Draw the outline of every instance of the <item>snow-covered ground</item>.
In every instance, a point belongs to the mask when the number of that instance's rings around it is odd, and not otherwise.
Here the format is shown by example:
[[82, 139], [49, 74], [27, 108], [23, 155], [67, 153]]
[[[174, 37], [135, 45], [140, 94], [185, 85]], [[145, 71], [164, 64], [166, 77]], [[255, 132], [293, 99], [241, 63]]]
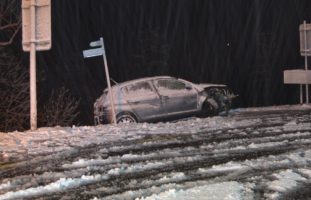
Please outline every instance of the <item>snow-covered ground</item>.
[[306, 199], [311, 196], [311, 105], [296, 105], [259, 108], [237, 109], [231, 111], [229, 117], [193, 118], [171, 123], [115, 125], [102, 125], [98, 126], [41, 128], [36, 131], [0, 133], [0, 199], [135, 199], [139, 200], [170, 199], [247, 199]]

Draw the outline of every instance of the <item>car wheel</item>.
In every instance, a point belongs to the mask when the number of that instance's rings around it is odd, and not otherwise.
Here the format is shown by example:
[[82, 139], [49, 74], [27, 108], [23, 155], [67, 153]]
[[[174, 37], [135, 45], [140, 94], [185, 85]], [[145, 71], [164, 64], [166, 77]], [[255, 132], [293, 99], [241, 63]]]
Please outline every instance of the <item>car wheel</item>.
[[205, 117], [217, 115], [217, 111], [209, 102], [205, 102], [202, 107], [202, 117]]
[[224, 106], [223, 111], [226, 117], [227, 115], [228, 117], [229, 111], [231, 108], [231, 102], [226, 102]]
[[117, 118], [117, 123], [120, 124], [118, 123], [123, 124], [136, 123], [137, 121], [135, 118], [128, 114], [124, 114], [126, 115], [122, 115]]

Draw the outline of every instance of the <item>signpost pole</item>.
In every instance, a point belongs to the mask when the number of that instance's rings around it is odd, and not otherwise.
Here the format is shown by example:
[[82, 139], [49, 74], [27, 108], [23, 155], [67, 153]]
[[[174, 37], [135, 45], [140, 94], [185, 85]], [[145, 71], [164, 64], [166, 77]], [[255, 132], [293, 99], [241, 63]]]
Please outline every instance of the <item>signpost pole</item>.
[[50, 50], [51, 46], [51, 6], [50, 0], [23, 0], [21, 5], [22, 9], [22, 31], [23, 29], [22, 38], [23, 50], [30, 53], [30, 63], [29, 61], [30, 69], [29, 71], [30, 75], [30, 130], [37, 130], [37, 100], [36, 77], [36, 51]]
[[105, 50], [104, 43], [104, 41], [102, 37], [100, 37], [100, 40], [94, 41], [90, 43], [90, 46], [93, 47], [99, 47], [99, 48], [84, 50], [83, 53], [83, 57], [86, 58], [94, 57], [99, 56], [103, 56], [105, 70], [107, 85], [108, 89], [108, 93], [112, 115], [112, 121], [115, 125], [117, 123], [116, 116], [116, 114], [114, 104], [113, 96], [111, 88], [109, 72], [108, 67]]
[[107, 79], [108, 91], [110, 100], [110, 104], [112, 112], [112, 119], [114, 124], [116, 124], [117, 121], [116, 118], [114, 105], [113, 96], [111, 89], [110, 79], [109, 72], [107, 64], [106, 53], [105, 54], [104, 41], [102, 37], [101, 36], [100, 41], [103, 52], [103, 57], [105, 69], [106, 79]]
[[37, 101], [36, 80], [36, 0], [31, 0], [30, 5], [30, 28], [31, 26], [30, 35], [30, 124], [31, 130], [36, 130], [37, 128]]
[[303, 86], [304, 85], [300, 84], [300, 104], [303, 104]]
[[[308, 70], [308, 56], [307, 56], [309, 49], [307, 39], [307, 30], [306, 21], [304, 21], [304, 35], [305, 49], [306, 53], [305, 54], [305, 70]], [[307, 82], [306, 84], [306, 102], [308, 105], [309, 101], [309, 88]]]

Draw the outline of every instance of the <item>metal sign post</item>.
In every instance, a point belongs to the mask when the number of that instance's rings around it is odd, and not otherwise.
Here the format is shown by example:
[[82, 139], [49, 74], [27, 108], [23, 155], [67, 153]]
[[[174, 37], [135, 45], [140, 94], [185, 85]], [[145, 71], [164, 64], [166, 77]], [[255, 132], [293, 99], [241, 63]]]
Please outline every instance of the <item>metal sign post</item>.
[[30, 124], [31, 130], [33, 130], [37, 129], [37, 101], [36, 80], [36, 38], [35, 34], [36, 28], [36, 19], [35, 14], [36, 16], [35, 0], [31, 0], [30, 15], [30, 28], [31, 26], [30, 35], [30, 85]]
[[299, 26], [300, 38], [300, 50], [301, 56], [305, 56], [305, 69], [303, 70], [299, 69], [293, 70], [284, 70], [284, 84], [299, 84], [300, 86], [300, 102], [302, 105], [303, 101], [303, 85], [305, 85], [305, 89], [306, 97], [305, 99], [307, 104], [309, 103], [309, 84], [311, 84], [311, 70], [308, 70], [308, 56], [311, 56], [311, 24], [306, 24], [306, 20]]
[[30, 126], [31, 130], [37, 129], [37, 102], [36, 79], [36, 51], [45, 50], [49, 50], [51, 47], [51, 13], [50, 0], [22, 0], [22, 16], [23, 38], [23, 51], [30, 51]]
[[[307, 53], [310, 50], [308, 44], [307, 32], [307, 28], [306, 21], [304, 21], [304, 37], [305, 49]], [[306, 102], [308, 105], [309, 101], [309, 88], [307, 82], [306, 84]], [[305, 56], [305, 70], [308, 70], [308, 57], [306, 53]]]
[[104, 45], [104, 41], [102, 37], [101, 36], [100, 40], [91, 42], [90, 45], [92, 47], [96, 47], [100, 46], [100, 48], [85, 50], [84, 49], [83, 54], [84, 58], [88, 58], [98, 56], [103, 56], [105, 70], [106, 78], [108, 89], [108, 93], [110, 101], [110, 104], [112, 112], [112, 119], [114, 124], [116, 124], [117, 120], [116, 119], [113, 97], [113, 95], [111, 89], [110, 79], [108, 67], [105, 51]]

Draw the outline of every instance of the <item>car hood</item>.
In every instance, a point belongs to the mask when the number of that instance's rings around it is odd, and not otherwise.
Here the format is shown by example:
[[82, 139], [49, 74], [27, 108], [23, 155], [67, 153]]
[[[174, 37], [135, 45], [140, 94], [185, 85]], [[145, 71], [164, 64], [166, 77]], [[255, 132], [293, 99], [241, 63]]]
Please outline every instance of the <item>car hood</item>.
[[226, 85], [220, 84], [213, 84], [203, 83], [201, 84], [194, 84], [194, 85], [196, 88], [197, 89], [200, 91], [202, 91], [207, 88], [214, 87], [228, 87]]

